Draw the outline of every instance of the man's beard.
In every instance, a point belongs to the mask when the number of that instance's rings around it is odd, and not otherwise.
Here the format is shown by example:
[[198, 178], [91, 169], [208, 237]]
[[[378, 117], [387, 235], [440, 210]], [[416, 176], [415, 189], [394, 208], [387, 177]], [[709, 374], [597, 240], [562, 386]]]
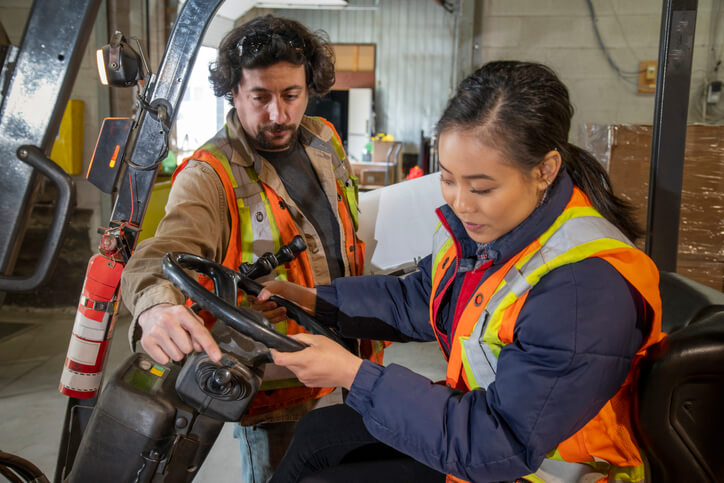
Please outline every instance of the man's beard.
[[[255, 138], [255, 142], [258, 148], [262, 150], [284, 150], [289, 148], [296, 140], [297, 130], [296, 126], [288, 124], [289, 125], [277, 124], [276, 123], [269, 126], [262, 127], [257, 134]], [[275, 144], [266, 136], [267, 132], [270, 137], [272, 131], [279, 131], [283, 130], [291, 133], [289, 140], [286, 144]]]

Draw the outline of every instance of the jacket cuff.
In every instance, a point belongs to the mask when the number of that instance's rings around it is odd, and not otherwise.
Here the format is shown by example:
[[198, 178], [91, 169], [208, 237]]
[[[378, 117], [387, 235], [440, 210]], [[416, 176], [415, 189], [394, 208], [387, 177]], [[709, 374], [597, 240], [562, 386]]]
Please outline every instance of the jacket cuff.
[[337, 306], [337, 298], [336, 289], [331, 286], [316, 286], [317, 292], [315, 310], [315, 318], [326, 327], [338, 328], [338, 322], [339, 312]]
[[364, 360], [361, 365], [350, 389], [345, 402], [359, 413], [364, 415], [372, 405], [372, 400], [373, 392], [377, 382], [384, 372], [384, 367], [368, 360]]

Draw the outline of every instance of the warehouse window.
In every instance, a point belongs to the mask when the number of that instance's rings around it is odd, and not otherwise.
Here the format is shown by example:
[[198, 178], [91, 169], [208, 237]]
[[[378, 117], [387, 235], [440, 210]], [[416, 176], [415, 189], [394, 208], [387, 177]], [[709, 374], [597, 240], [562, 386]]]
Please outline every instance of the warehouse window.
[[211, 47], [201, 47], [187, 85], [184, 97], [180, 105], [175, 126], [176, 130], [175, 143], [170, 147], [177, 153], [178, 163], [209, 139], [224, 125], [226, 114], [231, 107], [224, 98], [218, 98], [214, 95], [209, 79], [209, 64], [215, 60], [216, 49]]

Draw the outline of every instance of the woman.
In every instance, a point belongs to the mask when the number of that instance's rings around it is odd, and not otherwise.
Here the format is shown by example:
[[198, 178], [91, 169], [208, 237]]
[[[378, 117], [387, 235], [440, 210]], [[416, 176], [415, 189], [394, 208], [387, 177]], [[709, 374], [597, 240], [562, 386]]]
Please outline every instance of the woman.
[[[341, 386], [349, 389], [346, 405], [315, 411], [302, 421], [274, 481], [295, 481], [320, 470], [328, 472], [351, 455], [370, 447], [406, 454], [416, 479], [490, 481], [557, 477], [569, 482], [583, 478], [643, 481], [643, 465], [630, 425], [633, 368], [648, 346], [661, 340], [658, 272], [653, 262], [630, 242], [640, 234], [627, 205], [612, 194], [605, 171], [590, 154], [567, 142], [572, 112], [566, 88], [549, 68], [538, 64], [492, 61], [462, 82], [438, 124], [442, 194], [447, 204], [439, 209], [440, 225], [435, 233], [432, 254], [420, 262], [419, 271], [405, 278], [373, 276], [338, 279], [331, 286], [309, 289], [274, 281], [258, 298], [268, 312], [272, 308], [266, 298], [273, 292], [294, 300], [349, 337], [379, 337], [380, 328], [388, 325], [409, 339], [437, 340], [448, 363], [446, 387], [395, 364], [385, 367], [359, 359], [324, 337], [305, 334], [297, 337], [312, 347], [296, 353], [273, 352], [275, 363], [287, 366], [308, 386]], [[402, 481], [385, 471], [373, 480]]]

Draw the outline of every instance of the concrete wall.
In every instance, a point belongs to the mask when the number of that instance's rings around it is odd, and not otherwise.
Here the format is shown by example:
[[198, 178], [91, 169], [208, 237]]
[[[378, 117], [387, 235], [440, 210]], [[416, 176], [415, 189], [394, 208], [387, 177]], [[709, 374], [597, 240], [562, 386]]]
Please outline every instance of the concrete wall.
[[[571, 139], [577, 140], [580, 126], [585, 123], [651, 123], [653, 119], [654, 94], [638, 94], [636, 86], [620, 78], [608, 63], [596, 40], [586, 0], [482, 0], [481, 46], [479, 62], [506, 59], [528, 60], [544, 63], [554, 68], [569, 88], [572, 101], [576, 110], [573, 122]], [[657, 60], [663, 0], [593, 0], [602, 39], [610, 55], [622, 71], [637, 71], [641, 60]], [[722, 0], [700, 0], [698, 9], [693, 64], [692, 89], [692, 103], [698, 101], [706, 70], [710, 37], [712, 5]], [[698, 104], [689, 108], [689, 122], [699, 122]], [[721, 47], [721, 34], [718, 41]]]

